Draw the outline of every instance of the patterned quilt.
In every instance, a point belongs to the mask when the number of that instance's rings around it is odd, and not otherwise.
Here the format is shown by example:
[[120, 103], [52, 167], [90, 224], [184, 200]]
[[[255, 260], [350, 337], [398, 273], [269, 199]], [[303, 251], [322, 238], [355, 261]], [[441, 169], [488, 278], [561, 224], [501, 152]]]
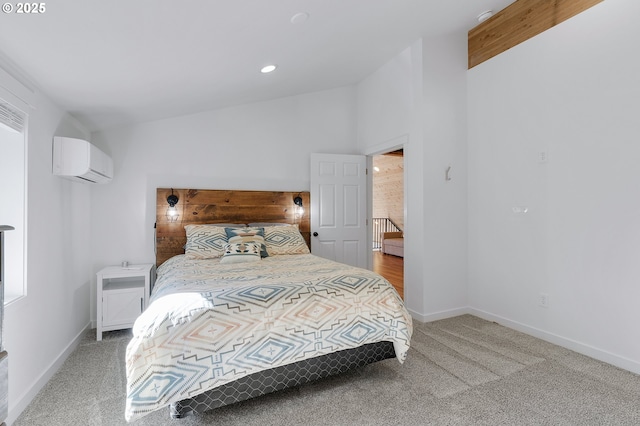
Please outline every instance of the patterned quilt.
[[397, 359], [402, 363], [406, 357], [412, 332], [412, 321], [396, 291], [384, 278], [370, 271], [334, 262], [308, 254], [272, 256], [252, 263], [221, 264], [219, 259], [200, 260], [188, 259], [183, 255], [172, 258], [159, 267], [150, 305], [136, 321], [126, 355], [127, 395], [125, 418], [131, 421], [174, 402], [189, 398], [221, 385], [256, 372], [350, 348], [381, 341], [393, 341]]

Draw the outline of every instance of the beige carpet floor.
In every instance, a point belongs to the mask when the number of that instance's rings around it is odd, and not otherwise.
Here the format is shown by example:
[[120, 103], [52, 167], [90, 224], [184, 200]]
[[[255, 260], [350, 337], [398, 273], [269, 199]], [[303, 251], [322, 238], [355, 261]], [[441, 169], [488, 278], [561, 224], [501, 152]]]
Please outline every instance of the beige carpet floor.
[[[407, 361], [401, 365], [393, 358], [351, 372], [180, 420], [170, 420], [168, 408], [155, 412], [132, 424], [137, 425], [226, 425], [554, 425], [640, 425], [640, 376], [578, 354], [574, 352], [470, 315], [424, 324], [415, 323], [412, 345]], [[129, 331], [106, 333], [103, 342], [95, 342], [95, 330], [91, 330], [58, 372], [16, 421], [15, 426], [96, 425], [124, 425], [125, 387], [124, 360]]]

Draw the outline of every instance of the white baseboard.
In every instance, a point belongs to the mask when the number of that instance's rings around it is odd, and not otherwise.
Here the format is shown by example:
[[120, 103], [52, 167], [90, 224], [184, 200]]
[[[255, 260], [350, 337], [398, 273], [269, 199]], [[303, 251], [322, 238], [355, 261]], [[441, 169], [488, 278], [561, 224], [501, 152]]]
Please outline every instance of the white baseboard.
[[[10, 404], [6, 424], [11, 425], [20, 415], [32, 401], [39, 392], [59, 369], [68, 357], [77, 347], [86, 331], [91, 325], [87, 324], [64, 349], [60, 354], [32, 384], [27, 391], [22, 394], [15, 403]], [[11, 353], [8, 358], [11, 359]]]
[[454, 317], [470, 313], [468, 308], [464, 307], [465, 308], [459, 308], [428, 314], [420, 314], [410, 309], [408, 311], [412, 318], [420, 322], [425, 323], [440, 320]]
[[636, 361], [623, 357], [614, 354], [583, 343], [536, 328], [531, 326], [480, 310], [469, 307], [466, 312], [486, 320], [495, 322], [507, 327], [560, 346], [598, 360], [632, 372], [636, 374], [640, 374], [640, 363]]

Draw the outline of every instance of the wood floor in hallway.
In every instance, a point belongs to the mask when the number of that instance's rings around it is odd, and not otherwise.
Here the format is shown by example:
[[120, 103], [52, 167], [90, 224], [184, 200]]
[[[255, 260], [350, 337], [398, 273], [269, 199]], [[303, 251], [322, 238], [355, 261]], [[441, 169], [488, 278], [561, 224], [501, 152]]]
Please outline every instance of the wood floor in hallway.
[[379, 251], [373, 251], [373, 270], [388, 280], [394, 287], [402, 298], [404, 298], [404, 259], [401, 257], [385, 254]]

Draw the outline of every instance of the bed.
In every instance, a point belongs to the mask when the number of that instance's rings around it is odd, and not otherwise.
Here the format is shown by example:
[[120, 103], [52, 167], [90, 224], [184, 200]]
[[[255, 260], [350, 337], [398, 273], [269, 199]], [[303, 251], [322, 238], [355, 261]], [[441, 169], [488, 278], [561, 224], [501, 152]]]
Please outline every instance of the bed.
[[[276, 209], [281, 216], [255, 212], [248, 216], [235, 213], [236, 223], [206, 223], [216, 218], [197, 219], [195, 223], [181, 223], [183, 237], [178, 230], [158, 230], [158, 237], [184, 241], [184, 249], [176, 253], [164, 251], [168, 241], [159, 241], [158, 253], [167, 258], [158, 265], [157, 278], [148, 307], [135, 323], [132, 339], [127, 348], [127, 396], [125, 417], [129, 422], [169, 405], [171, 417], [179, 418], [195, 412], [201, 412], [338, 373], [384, 359], [395, 357], [402, 363], [408, 351], [412, 329], [411, 319], [397, 293], [385, 279], [373, 272], [324, 259], [309, 253], [304, 221], [288, 203], [300, 194], [286, 193]], [[187, 207], [181, 211], [185, 217], [193, 219], [188, 209], [207, 210], [195, 202], [189, 206], [187, 193], [194, 198], [201, 192], [193, 190], [179, 190]], [[168, 190], [158, 189], [158, 212], [162, 212], [162, 202]], [[253, 195], [247, 198], [265, 205]], [[208, 247], [203, 241], [215, 242]]]

